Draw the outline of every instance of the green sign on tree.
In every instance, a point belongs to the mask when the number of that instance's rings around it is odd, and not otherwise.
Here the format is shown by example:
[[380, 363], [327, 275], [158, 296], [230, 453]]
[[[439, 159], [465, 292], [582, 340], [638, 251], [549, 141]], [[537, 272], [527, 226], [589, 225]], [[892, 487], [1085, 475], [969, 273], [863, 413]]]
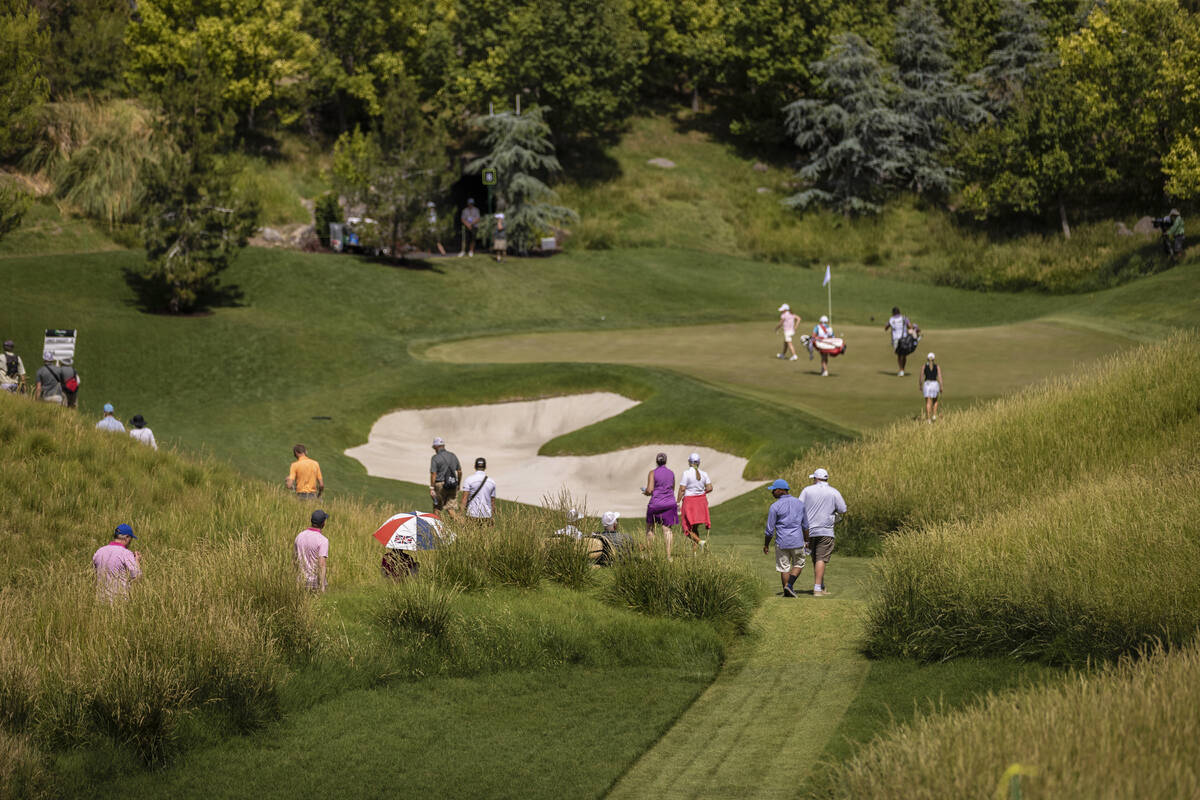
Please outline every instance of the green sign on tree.
[[497, 173], [495, 169], [485, 169], [482, 174], [482, 183], [486, 186], [494, 186], [497, 182]]

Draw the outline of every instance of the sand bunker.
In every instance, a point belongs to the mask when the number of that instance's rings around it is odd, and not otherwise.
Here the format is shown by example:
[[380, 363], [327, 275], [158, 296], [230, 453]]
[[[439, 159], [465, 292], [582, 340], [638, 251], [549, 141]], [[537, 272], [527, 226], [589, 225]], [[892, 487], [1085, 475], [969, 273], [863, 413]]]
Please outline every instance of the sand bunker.
[[593, 515], [608, 510], [619, 510], [623, 516], [644, 516], [646, 498], [639, 492], [659, 450], [669, 454], [668, 466], [679, 476], [686, 467], [688, 454], [697, 451], [715, 487], [709, 501], [714, 505], [762, 485], [741, 479], [748, 460], [707, 448], [656, 443], [592, 456], [539, 456], [536, 451], [549, 440], [624, 412], [639, 404], [614, 393], [592, 393], [532, 401], [397, 411], [382, 416], [371, 429], [367, 444], [346, 450], [346, 454], [362, 462], [370, 475], [427, 485], [432, 438], [442, 436], [463, 465], [464, 478], [473, 472], [472, 463], [477, 456], [488, 458], [488, 474], [496, 481], [500, 498], [534, 504], [565, 489]]

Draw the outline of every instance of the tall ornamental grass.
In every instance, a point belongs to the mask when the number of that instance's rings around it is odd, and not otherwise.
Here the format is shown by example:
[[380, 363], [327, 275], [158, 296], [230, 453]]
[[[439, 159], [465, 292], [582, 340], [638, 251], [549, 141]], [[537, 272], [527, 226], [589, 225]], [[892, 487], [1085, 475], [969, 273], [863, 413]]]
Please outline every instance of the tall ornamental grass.
[[1152, 464], [1160, 448], [1176, 439], [1181, 427], [1193, 421], [1200, 406], [1200, 333], [1183, 331], [1158, 344], [1144, 346], [1115, 355], [1075, 376], [1041, 384], [977, 410], [946, 416], [933, 426], [901, 422], [852, 444], [814, 450], [789, 476], [799, 481], [815, 465], [827, 467], [852, 509], [838, 530], [839, 547], [847, 555], [874, 550], [880, 535], [905, 527], [916, 528], [942, 522], [971, 519], [990, 510], [1012, 509], [1016, 514], [1033, 502], [1080, 483], [1102, 479], [1129, 464]]
[[961, 656], [1009, 655], [1054, 663], [1083, 664], [1094, 659], [1111, 659], [1157, 641], [1178, 645], [1196, 635], [1200, 618], [1200, 420], [1192, 420], [1185, 435], [1150, 464], [1115, 474], [1102, 482], [1086, 483], [966, 522], [948, 522], [888, 537], [877, 569], [876, 594], [869, 606], [867, 648], [876, 655], [900, 655], [935, 661]]
[[45, 800], [59, 796], [55, 783], [48, 770], [44, 757], [27, 737], [10, 734], [0, 727], [0, 797], [28, 800]]
[[1189, 798], [1200, 796], [1200, 647], [1195, 643], [1174, 653], [1159, 652], [1143, 660], [1127, 660], [1097, 673], [1079, 673], [1063, 684], [992, 697], [972, 708], [947, 715], [931, 715], [885, 734], [831, 772], [821, 796], [832, 798], [874, 798], [878, 800], [955, 800], [969, 798]]
[[661, 551], [652, 550], [627, 555], [618, 559], [612, 568], [612, 581], [603, 591], [608, 602], [652, 615], [707, 621], [741, 632], [746, 631], [759, 597], [759, 583], [746, 564], [731, 556], [678, 557], [669, 561]]

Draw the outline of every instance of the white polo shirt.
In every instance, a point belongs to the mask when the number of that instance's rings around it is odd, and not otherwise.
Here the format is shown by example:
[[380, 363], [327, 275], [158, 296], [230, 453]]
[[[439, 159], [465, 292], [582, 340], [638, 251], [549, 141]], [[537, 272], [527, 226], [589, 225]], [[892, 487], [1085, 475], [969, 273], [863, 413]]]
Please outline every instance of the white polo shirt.
[[[482, 471], [477, 471], [465, 480], [459, 492], [468, 497], [474, 496], [467, 505], [467, 513], [468, 517], [489, 519], [493, 516], [494, 502], [496, 491], [496, 483]], [[482, 485], [478, 492], [475, 490]]]
[[840, 492], [825, 481], [819, 481], [804, 488], [798, 496], [804, 503], [809, 525], [809, 536], [834, 536], [835, 513], [845, 513], [847, 509], [845, 502]]
[[696, 496], [705, 494], [705, 486], [711, 482], [707, 473], [695, 467], [690, 467], [681, 474], [680, 485], [684, 487], [685, 491], [685, 496]]

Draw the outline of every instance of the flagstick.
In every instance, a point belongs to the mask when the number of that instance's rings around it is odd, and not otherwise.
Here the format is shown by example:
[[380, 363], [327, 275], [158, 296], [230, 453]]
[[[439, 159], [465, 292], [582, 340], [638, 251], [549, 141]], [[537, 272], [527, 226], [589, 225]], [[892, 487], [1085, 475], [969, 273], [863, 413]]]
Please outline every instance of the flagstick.
[[[831, 270], [830, 272], [830, 279], [827, 284], [828, 300], [828, 316], [830, 320], [830, 325], [832, 325], [832, 312], [831, 293], [832, 287]], [[830, 265], [827, 265], [827, 271], [830, 270]]]

